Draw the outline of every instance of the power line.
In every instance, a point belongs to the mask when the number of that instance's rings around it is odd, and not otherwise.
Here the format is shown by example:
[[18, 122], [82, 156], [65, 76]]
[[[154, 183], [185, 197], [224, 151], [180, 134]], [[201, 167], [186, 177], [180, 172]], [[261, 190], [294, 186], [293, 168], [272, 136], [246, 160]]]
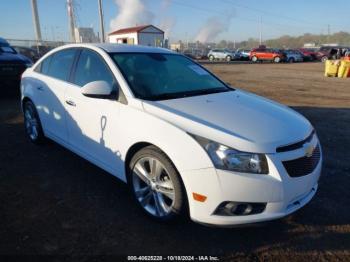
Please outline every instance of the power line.
[[314, 27], [309, 25], [311, 24], [315, 25], [315, 29], [317, 25], [318, 30], [320, 27], [324, 28], [318, 24], [316, 25], [315, 23], [301, 19], [295, 19], [297, 18], [287, 16], [272, 12], [260, 9], [255, 8], [240, 4], [238, 4], [235, 2], [234, 2], [227, 0], [221, 0], [221, 1], [232, 5], [238, 7], [253, 11], [262, 14], [260, 13], [266, 14], [270, 16], [278, 17], [284, 19], [300, 23], [303, 23], [305, 27], [305, 23], [309, 24], [306, 26], [309, 27]]
[[[195, 10], [200, 11], [206, 12], [211, 14], [215, 13], [221, 15], [227, 15], [227, 13], [220, 11], [212, 9], [209, 9], [178, 1], [174, 0], [172, 0], [171, 3], [184, 7], [190, 8]], [[269, 20], [264, 19], [264, 25], [277, 26], [282, 28], [283, 29], [279, 29], [275, 27], [273, 27], [277, 30], [285, 32], [287, 28], [300, 28], [304, 29], [307, 27], [313, 28], [315, 29], [316, 27], [308, 26], [302, 25], [304, 26], [298, 25], [289, 25], [272, 22], [267, 21]], [[236, 18], [239, 20], [247, 21], [257, 23], [259, 23], [259, 18], [253, 18], [243, 17], [237, 16]], [[317, 29], [322, 29], [324, 28], [319, 28], [317, 27]], [[230, 2], [229, 2], [229, 3], [233, 4]]]

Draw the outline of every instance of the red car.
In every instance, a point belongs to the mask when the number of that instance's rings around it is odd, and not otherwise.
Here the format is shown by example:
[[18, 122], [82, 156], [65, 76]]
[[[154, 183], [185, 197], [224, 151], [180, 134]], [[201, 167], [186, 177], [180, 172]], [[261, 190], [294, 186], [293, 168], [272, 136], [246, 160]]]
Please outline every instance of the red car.
[[317, 60], [317, 49], [307, 48], [299, 48], [298, 50], [302, 53], [305, 59], [311, 61]]
[[255, 48], [251, 50], [250, 53], [249, 57], [251, 61], [255, 62], [260, 61], [272, 61], [276, 63], [278, 63], [285, 60], [285, 54], [284, 54], [278, 50], [271, 49], [267, 48]]

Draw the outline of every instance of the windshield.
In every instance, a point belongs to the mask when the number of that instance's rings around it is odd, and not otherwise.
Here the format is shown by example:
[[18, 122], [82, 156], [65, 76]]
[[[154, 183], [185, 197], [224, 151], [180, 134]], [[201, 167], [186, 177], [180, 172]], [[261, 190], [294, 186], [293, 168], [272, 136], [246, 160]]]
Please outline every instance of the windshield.
[[205, 69], [191, 60], [181, 55], [171, 54], [147, 53], [113, 53], [111, 56], [123, 74], [133, 92], [136, 97], [146, 100], [157, 100], [172, 99], [191, 96], [214, 93], [220, 92], [233, 91]]
[[11, 53], [15, 54], [16, 52], [12, 47], [8, 46], [1, 46], [0, 48], [0, 52], [7, 53]]

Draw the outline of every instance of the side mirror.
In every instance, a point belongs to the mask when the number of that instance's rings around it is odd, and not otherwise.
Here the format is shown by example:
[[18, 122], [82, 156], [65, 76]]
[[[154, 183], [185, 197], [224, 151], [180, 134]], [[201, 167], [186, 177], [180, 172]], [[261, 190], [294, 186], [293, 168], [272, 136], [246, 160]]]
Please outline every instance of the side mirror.
[[81, 92], [84, 96], [95, 98], [107, 98], [111, 96], [112, 92], [112, 87], [106, 81], [98, 80], [100, 81], [95, 81], [88, 83], [82, 87]]

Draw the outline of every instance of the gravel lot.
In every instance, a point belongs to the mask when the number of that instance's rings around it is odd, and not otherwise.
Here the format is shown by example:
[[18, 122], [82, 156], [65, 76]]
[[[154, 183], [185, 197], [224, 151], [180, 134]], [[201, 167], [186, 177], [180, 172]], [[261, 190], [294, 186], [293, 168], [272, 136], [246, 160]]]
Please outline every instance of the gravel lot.
[[317, 63], [289, 64], [225, 64], [205, 65], [231, 85], [265, 96], [291, 106], [306, 116], [314, 124], [322, 143], [325, 158], [323, 171], [317, 195], [306, 207], [287, 218], [262, 225], [228, 229], [203, 227], [185, 219], [174, 224], [166, 225], [155, 222], [144, 215], [134, 203], [126, 186], [115, 178], [58, 145], [51, 142], [39, 147], [27, 142], [24, 134], [18, 99], [2, 98], [0, 102], [0, 256], [25, 255], [60, 255], [56, 261], [64, 260], [73, 256], [75, 261], [102, 261], [107, 260], [120, 261], [118, 255], [216, 255], [224, 259], [296, 261], [307, 260], [311, 261], [330, 260], [346, 261], [350, 259], [350, 155], [348, 150], [350, 146], [350, 79], [324, 78], [323, 73], [323, 64]]

